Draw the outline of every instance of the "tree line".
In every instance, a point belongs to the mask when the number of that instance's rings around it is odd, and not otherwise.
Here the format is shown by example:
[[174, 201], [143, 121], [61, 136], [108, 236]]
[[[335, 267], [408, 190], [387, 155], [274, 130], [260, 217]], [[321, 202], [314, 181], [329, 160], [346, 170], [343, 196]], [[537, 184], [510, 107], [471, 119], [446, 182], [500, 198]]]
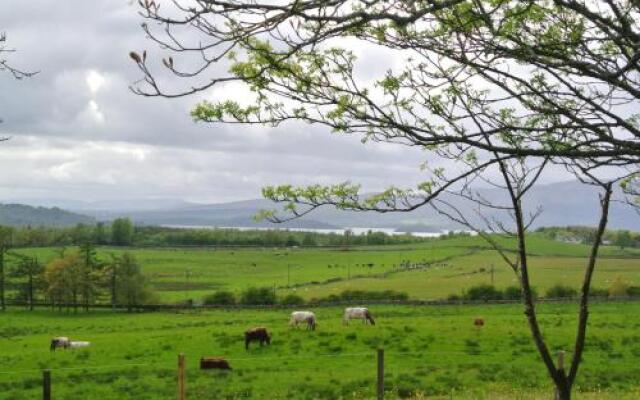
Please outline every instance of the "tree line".
[[[596, 236], [596, 228], [585, 226], [568, 226], [566, 227], [543, 227], [536, 230], [544, 236], [554, 240], [579, 242], [590, 245], [594, 243]], [[602, 238], [605, 243], [618, 247], [622, 249], [627, 248], [636, 248], [640, 247], [640, 233], [627, 230], [606, 230]]]
[[76, 246], [89, 242], [99, 245], [122, 246], [238, 246], [293, 247], [372, 245], [405, 244], [420, 242], [427, 239], [407, 234], [393, 235], [382, 232], [369, 231], [363, 234], [355, 234], [349, 230], [342, 233], [321, 233], [280, 230], [266, 230], [212, 229], [193, 229], [150, 226], [135, 226], [129, 218], [119, 218], [110, 223], [100, 222], [93, 225], [81, 223], [71, 227], [1, 227], [4, 236], [8, 237], [12, 245], [18, 247], [59, 246]]

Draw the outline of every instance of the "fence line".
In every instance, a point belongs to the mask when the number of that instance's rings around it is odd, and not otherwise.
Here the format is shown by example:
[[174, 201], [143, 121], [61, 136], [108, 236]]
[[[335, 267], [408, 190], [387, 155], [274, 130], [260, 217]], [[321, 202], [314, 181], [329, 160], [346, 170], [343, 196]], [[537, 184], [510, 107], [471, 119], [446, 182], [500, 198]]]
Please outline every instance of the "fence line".
[[[302, 307], [324, 308], [362, 304], [381, 305], [431, 306], [480, 305], [507, 305], [522, 304], [521, 300], [397, 300], [368, 299], [355, 299], [342, 301], [295, 304], [258, 304], [254, 305], [242, 304], [223, 305], [185, 304], [151, 304], [130, 306], [121, 304], [115, 305], [103, 303], [88, 305], [89, 309], [110, 309], [125, 310], [132, 309], [138, 311], [206, 310], [227, 309], [231, 310], [282, 309], [290, 309]], [[593, 297], [589, 298], [589, 303], [635, 303], [640, 302], [640, 296], [610, 298], [606, 297]], [[33, 302], [33, 307], [62, 309], [73, 308], [85, 309], [87, 305], [82, 303], [53, 304], [41, 301]], [[543, 298], [535, 300], [537, 304], [573, 303], [579, 301], [578, 297], [570, 298]], [[16, 307], [29, 307], [30, 303], [23, 301], [8, 300], [5, 305]]]
[[[371, 377], [376, 376], [375, 387], [363, 386], [359, 388], [368, 388], [374, 391], [378, 400], [384, 400], [385, 394], [388, 390], [385, 386], [385, 351], [383, 347], [376, 350], [364, 353], [328, 354], [321, 354], [310, 356], [253, 357], [237, 358], [222, 358], [228, 361], [269, 361], [279, 359], [308, 359], [320, 357], [332, 357], [336, 358], [347, 357], [359, 357], [376, 358], [375, 371]], [[158, 363], [128, 363], [114, 365], [90, 367], [64, 368], [52, 368], [16, 371], [8, 372], [0, 370], [0, 374], [16, 373], [24, 373], [28, 371], [42, 373], [42, 400], [50, 400], [52, 391], [52, 373], [58, 371], [83, 370], [95, 370], [119, 367], [150, 366], [156, 367], [166, 365]], [[176, 381], [178, 400], [187, 400], [187, 365], [185, 355], [181, 352], [178, 356], [177, 371], [177, 381]], [[389, 352], [388, 355], [397, 356], [405, 356], [410, 355], [422, 357], [437, 355], [449, 354], [451, 352], [427, 352], [423, 353], [409, 352]], [[558, 368], [564, 368], [565, 355], [570, 353], [560, 350], [558, 354]], [[485, 362], [479, 363], [475, 360], [465, 364], [504, 365], [504, 360], [489, 363]], [[443, 363], [421, 362], [425, 365], [433, 365], [452, 366]], [[639, 368], [638, 364], [628, 364]]]

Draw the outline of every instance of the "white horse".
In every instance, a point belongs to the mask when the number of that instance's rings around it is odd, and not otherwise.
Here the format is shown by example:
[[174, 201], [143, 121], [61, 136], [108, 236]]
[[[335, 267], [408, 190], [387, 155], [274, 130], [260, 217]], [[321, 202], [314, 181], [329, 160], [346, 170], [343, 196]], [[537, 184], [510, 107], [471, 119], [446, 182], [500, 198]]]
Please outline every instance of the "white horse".
[[365, 324], [368, 322], [375, 326], [375, 322], [371, 314], [367, 308], [363, 307], [352, 307], [350, 308], [346, 308], [344, 312], [343, 320], [343, 324], [348, 325], [349, 320], [354, 319], [361, 319]]
[[295, 326], [297, 327], [299, 323], [303, 322], [307, 324], [307, 329], [315, 330], [316, 326], [316, 317], [314, 313], [309, 311], [292, 311], [290, 322], [289, 321], [290, 326]]

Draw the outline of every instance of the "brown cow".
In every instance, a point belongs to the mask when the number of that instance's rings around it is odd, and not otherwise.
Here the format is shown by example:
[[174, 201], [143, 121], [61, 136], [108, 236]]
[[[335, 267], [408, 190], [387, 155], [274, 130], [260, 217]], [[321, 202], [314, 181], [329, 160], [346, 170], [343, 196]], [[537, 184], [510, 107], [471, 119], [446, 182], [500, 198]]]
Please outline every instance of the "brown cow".
[[259, 341], [262, 347], [266, 341], [266, 345], [270, 345], [270, 335], [265, 327], [257, 327], [247, 330], [245, 333], [245, 348], [248, 350], [250, 342], [255, 341]]
[[215, 369], [228, 370], [232, 370], [228, 361], [223, 358], [217, 357], [201, 357], [200, 362], [200, 369], [204, 370], [207, 369]]
[[483, 319], [481, 318], [476, 318], [474, 321], [474, 327], [475, 325], [478, 329], [479, 328], [483, 327], [485, 323]]

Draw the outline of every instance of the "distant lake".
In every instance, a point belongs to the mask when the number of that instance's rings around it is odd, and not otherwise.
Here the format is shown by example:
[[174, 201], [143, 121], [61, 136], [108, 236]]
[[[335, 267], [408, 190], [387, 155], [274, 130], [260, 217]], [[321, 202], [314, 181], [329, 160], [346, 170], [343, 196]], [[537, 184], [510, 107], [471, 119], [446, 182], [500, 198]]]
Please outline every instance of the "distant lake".
[[356, 235], [363, 235], [370, 231], [373, 232], [381, 232], [390, 235], [399, 235], [408, 234], [416, 237], [431, 238], [436, 238], [447, 234], [451, 232], [467, 232], [474, 236], [476, 232], [460, 230], [444, 230], [437, 232], [406, 232], [398, 231], [394, 228], [373, 228], [353, 227], [334, 229], [295, 228], [259, 227], [244, 227], [222, 226], [190, 225], [176, 225], [166, 224], [162, 227], [184, 229], [232, 229], [242, 231], [260, 230], [264, 231], [273, 230], [283, 231], [306, 232], [325, 234], [333, 234], [344, 235], [346, 231], [350, 231]]

